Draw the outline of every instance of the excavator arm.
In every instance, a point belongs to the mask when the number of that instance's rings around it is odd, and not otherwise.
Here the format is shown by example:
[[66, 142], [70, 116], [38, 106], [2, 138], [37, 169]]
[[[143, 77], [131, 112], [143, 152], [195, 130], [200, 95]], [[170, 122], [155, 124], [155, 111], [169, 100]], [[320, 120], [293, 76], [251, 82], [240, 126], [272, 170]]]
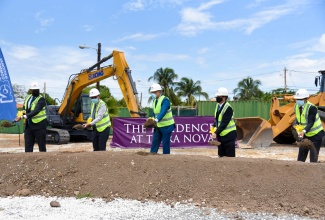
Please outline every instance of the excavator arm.
[[[146, 113], [139, 111], [140, 106], [139, 104], [136, 87], [131, 75], [131, 71], [124, 57], [124, 52], [114, 51], [111, 54], [101, 60], [97, 63], [85, 70], [82, 70], [80, 73], [71, 75], [63, 99], [59, 108], [55, 108], [55, 114], [52, 113], [50, 106], [48, 106], [47, 113], [48, 121], [50, 126], [46, 132], [46, 139], [47, 143], [56, 144], [67, 144], [72, 137], [76, 137], [79, 139], [82, 137], [87, 137], [87, 139], [92, 140], [93, 136], [92, 130], [83, 129], [85, 130], [72, 129], [74, 125], [85, 123], [90, 113], [90, 100], [88, 94], [82, 94], [83, 89], [90, 85], [113, 76], [117, 80], [127, 106], [131, 114], [131, 117], [145, 117]], [[98, 70], [93, 70], [98, 66], [113, 57], [113, 64], [102, 67]]]
[[[103, 59], [86, 70], [84, 70], [78, 74], [73, 77], [68, 84], [60, 107], [58, 111], [59, 115], [63, 117], [73, 115], [72, 110], [75, 102], [80, 95], [83, 89], [90, 85], [110, 77], [115, 77], [118, 83], [122, 93], [128, 109], [132, 112], [138, 112], [139, 108], [137, 94], [138, 94], [133, 80], [131, 75], [131, 71], [125, 59], [123, 52], [115, 51], [115, 50], [108, 56], [103, 58]], [[103, 67], [99, 70], [93, 70], [97, 65], [107, 61], [113, 57], [113, 64], [108, 66]], [[131, 117], [138, 117], [139, 115], [135, 113], [131, 113]]]

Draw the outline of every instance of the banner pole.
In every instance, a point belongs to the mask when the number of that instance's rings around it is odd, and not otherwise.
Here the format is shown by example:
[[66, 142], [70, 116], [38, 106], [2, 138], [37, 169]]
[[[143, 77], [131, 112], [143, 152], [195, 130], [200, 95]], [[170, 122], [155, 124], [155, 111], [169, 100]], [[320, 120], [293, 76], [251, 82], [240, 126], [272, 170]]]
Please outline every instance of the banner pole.
[[20, 125], [18, 123], [18, 128], [19, 140], [19, 147], [20, 145]]

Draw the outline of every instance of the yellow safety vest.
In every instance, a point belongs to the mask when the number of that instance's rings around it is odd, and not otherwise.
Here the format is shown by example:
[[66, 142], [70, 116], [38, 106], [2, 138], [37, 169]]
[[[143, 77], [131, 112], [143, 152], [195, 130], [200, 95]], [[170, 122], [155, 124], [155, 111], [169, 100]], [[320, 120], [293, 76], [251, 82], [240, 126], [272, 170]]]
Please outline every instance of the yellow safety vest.
[[[234, 117], [234, 110], [231, 119], [226, 127], [220, 134], [220, 136], [224, 136], [231, 132], [232, 131], [236, 131], [236, 127]], [[222, 120], [223, 115], [227, 109], [228, 108], [232, 108], [230, 104], [227, 102], [225, 102], [222, 110], [219, 114], [218, 119], [218, 126], [219, 126]], [[217, 115], [217, 111], [218, 111], [219, 104], [217, 104], [215, 110], [215, 116]]]
[[[31, 118], [32, 122], [34, 123], [38, 123], [44, 120], [45, 118], [46, 120], [46, 112], [45, 105], [42, 110], [36, 115]], [[36, 97], [34, 101], [31, 104], [30, 109], [32, 112], [35, 108], [40, 98], [42, 98], [42, 96], [37, 96], [39, 97]], [[27, 110], [26, 108], [29, 100], [32, 96], [33, 95], [29, 95], [29, 97], [28, 95], [24, 102], [24, 109]]]
[[[104, 114], [102, 119], [94, 125], [96, 125], [96, 128], [99, 133], [100, 132], [104, 131], [107, 127], [111, 126], [111, 124], [110, 117], [108, 113], [108, 109], [106, 106], [106, 110]], [[106, 105], [105, 101], [99, 100], [99, 102], [95, 111], [95, 118], [97, 117], [98, 111], [100, 106], [102, 105]], [[92, 104], [91, 113], [90, 115], [92, 116], [93, 114], [95, 104], [93, 102]]]
[[[295, 105], [295, 109], [297, 122], [305, 127], [306, 127], [308, 122], [308, 118], [309, 110], [311, 106], [315, 106], [313, 104], [307, 101], [307, 102], [304, 107], [302, 112], [300, 115], [299, 107], [296, 103]], [[310, 137], [314, 136], [322, 130], [323, 130], [323, 127], [318, 113], [316, 113], [315, 120], [314, 124], [313, 125], [310, 130], [306, 133], [305, 132], [305, 136]]]
[[[172, 113], [171, 107], [170, 107], [164, 117], [158, 122], [157, 123], [157, 127], [163, 127], [168, 126], [174, 124], [174, 119]], [[160, 113], [161, 109], [161, 105], [164, 98], [167, 98], [169, 100], [167, 96], [162, 95], [158, 100], [157, 105], [155, 105], [156, 99], [153, 100], [153, 104], [152, 106], [154, 114], [157, 115]]]

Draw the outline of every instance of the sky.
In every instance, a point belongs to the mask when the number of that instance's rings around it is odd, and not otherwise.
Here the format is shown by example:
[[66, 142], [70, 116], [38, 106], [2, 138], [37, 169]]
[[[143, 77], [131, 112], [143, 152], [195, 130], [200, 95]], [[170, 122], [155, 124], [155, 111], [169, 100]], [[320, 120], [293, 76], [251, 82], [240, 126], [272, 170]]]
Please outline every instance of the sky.
[[[69, 76], [93, 65], [97, 60], [96, 46], [100, 43], [102, 57], [107, 56], [114, 50], [123, 51], [137, 87], [142, 106], [148, 106], [148, 89], [153, 82], [147, 80], [160, 68], [172, 68], [178, 76], [178, 81], [183, 77], [191, 78], [194, 82], [199, 81], [202, 88], [212, 99], [219, 87], [225, 87], [229, 90], [231, 98], [239, 81], [249, 76], [262, 82], [260, 89], [265, 92], [284, 87], [295, 90], [305, 88], [312, 94], [317, 92], [319, 88], [315, 87], [314, 80], [320, 70], [325, 70], [325, 0], [319, 0], [121, 0], [115, 1], [95, 0], [89, 1], [81, 0], [77, 1], [7, 0], [0, 0], [0, 47], [3, 53], [11, 79], [11, 83], [21, 85], [28, 89], [31, 82], [37, 81], [51, 97], [61, 100], [68, 82]], [[109, 87], [114, 98], [121, 99], [122, 95], [117, 83], [111, 78], [100, 82]], [[80, 44], [92, 47], [87, 49], [79, 49]], [[288, 69], [284, 75], [284, 68]], [[196, 98], [202, 100], [202, 96]]]

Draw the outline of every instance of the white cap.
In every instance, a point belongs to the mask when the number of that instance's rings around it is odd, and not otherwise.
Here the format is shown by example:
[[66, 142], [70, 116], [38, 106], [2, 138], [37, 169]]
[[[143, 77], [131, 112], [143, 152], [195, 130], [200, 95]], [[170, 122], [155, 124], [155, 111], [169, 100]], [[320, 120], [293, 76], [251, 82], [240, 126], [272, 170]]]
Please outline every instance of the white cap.
[[150, 88], [150, 92], [161, 91], [162, 91], [162, 87], [158, 84], [153, 84]]
[[220, 96], [228, 96], [228, 90], [226, 88], [222, 87], [220, 87], [217, 91], [215, 95], [215, 97]]
[[89, 93], [89, 97], [95, 97], [99, 95], [100, 93], [98, 89], [94, 88], [92, 88]]
[[30, 89], [33, 90], [39, 89], [39, 86], [37, 82], [32, 82], [30, 86]]
[[294, 96], [295, 99], [304, 99], [309, 97], [309, 93], [308, 92], [306, 89], [301, 89], [297, 90], [296, 94]]

